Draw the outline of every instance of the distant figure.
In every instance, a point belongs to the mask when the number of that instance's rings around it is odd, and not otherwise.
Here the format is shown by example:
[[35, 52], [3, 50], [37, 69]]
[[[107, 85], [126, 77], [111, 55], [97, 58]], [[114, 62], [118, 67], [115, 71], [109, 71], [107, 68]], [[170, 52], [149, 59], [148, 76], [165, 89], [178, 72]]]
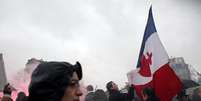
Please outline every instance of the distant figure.
[[184, 89], [177, 95], [178, 101], [189, 101], [188, 95], [186, 93]]
[[106, 86], [107, 89], [109, 93], [109, 101], [127, 101], [128, 95], [126, 93], [122, 93], [120, 92], [117, 84], [116, 84], [112, 81], [111, 81], [107, 83]]
[[67, 101], [79, 101], [79, 97], [82, 95], [82, 91], [81, 93], [79, 82], [82, 78], [82, 69], [80, 63], [78, 62], [77, 61], [75, 65], [65, 62], [41, 62], [33, 72], [31, 77], [31, 81], [29, 87], [29, 96], [25, 99], [20, 100], [23, 101]]
[[139, 101], [140, 99], [137, 95], [133, 86], [134, 85], [131, 85], [127, 84], [128, 89], [127, 87], [128, 93], [128, 101]]
[[19, 92], [17, 96], [16, 101], [27, 101], [28, 100], [25, 93], [23, 92]]
[[199, 88], [198, 94], [201, 98], [201, 85]]
[[85, 101], [95, 101], [94, 98], [94, 94], [93, 90], [94, 90], [92, 85], [88, 85], [87, 88], [87, 94], [85, 98]]
[[94, 100], [97, 101], [108, 101], [107, 98], [107, 96], [105, 92], [103, 92], [105, 91], [101, 89], [97, 89], [95, 92], [94, 96]]
[[12, 92], [12, 88], [9, 83], [5, 85], [3, 89], [3, 96], [1, 100], [2, 101], [13, 101], [13, 99], [11, 97]]
[[193, 93], [192, 97], [192, 101], [201, 101], [200, 90], [200, 88], [198, 88], [194, 90]]
[[5, 85], [3, 89], [3, 96], [1, 100], [2, 101], [13, 101], [13, 99], [11, 97], [12, 92], [12, 88], [9, 83]]
[[144, 88], [142, 92], [142, 97], [143, 101], [161, 101], [159, 99], [155, 94], [154, 90], [152, 88], [146, 87], [148, 88]]

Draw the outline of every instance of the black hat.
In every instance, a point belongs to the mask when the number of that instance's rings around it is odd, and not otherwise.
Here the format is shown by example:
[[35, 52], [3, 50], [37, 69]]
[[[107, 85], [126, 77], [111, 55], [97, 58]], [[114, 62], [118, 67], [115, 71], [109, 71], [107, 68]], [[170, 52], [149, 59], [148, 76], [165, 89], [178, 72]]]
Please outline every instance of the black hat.
[[78, 62], [77, 61], [75, 65], [65, 62], [42, 62], [42, 63], [37, 66], [37, 67], [33, 72], [31, 78], [31, 82], [29, 86], [29, 90], [30, 98], [33, 99], [38, 100], [35, 98], [39, 98], [41, 100], [46, 100], [46, 98], [51, 99], [56, 99], [54, 100], [51, 101], [56, 101], [57, 98], [59, 101], [63, 95], [66, 88], [69, 84], [71, 76], [72, 78], [73, 72], [76, 72], [80, 81], [82, 78], [82, 69], [80, 63]]
[[82, 69], [81, 64], [77, 61], [75, 65], [73, 66], [75, 71], [76, 71], [77, 74], [80, 81], [82, 78]]

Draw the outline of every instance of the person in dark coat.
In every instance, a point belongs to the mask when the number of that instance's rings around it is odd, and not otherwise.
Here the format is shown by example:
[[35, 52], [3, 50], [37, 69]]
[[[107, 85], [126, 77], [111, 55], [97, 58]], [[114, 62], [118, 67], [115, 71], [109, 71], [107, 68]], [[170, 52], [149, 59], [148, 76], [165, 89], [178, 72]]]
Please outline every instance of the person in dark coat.
[[126, 93], [122, 93], [120, 92], [117, 84], [112, 81], [111, 81], [107, 83], [106, 86], [107, 89], [109, 93], [109, 101], [127, 101], [128, 95]]
[[94, 94], [93, 90], [94, 90], [92, 85], [88, 85], [87, 88], [87, 94], [85, 98], [85, 101], [95, 101], [94, 98]]
[[106, 93], [105, 94], [104, 90], [100, 89], [97, 89], [94, 94], [94, 100], [97, 101], [108, 101]]

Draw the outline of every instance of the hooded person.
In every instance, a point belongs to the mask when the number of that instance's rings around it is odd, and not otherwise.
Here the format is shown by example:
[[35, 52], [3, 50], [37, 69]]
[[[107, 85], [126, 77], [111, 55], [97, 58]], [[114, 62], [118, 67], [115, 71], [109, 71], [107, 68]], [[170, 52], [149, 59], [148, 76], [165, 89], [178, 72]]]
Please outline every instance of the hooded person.
[[80, 89], [79, 81], [82, 79], [82, 71], [81, 64], [78, 62], [77, 61], [75, 65], [65, 62], [42, 62], [42, 63], [37, 66], [37, 67], [33, 72], [31, 76], [31, 81], [29, 87], [29, 96], [27, 96], [26, 100], [31, 101], [79, 101], [79, 97], [83, 94], [82, 93]]

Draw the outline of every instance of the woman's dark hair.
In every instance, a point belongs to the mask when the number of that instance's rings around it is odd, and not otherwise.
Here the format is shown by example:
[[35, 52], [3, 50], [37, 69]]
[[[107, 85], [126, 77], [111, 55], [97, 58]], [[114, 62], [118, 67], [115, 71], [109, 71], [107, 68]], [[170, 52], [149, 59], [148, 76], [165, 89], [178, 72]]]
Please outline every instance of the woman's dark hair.
[[66, 87], [68, 87], [70, 83], [70, 79], [72, 76], [74, 71], [75, 72], [76, 72], [78, 76], [79, 80], [81, 80], [82, 76], [82, 71], [80, 63], [78, 62], [74, 65], [71, 64], [66, 62], [42, 62], [42, 63], [37, 66], [37, 67], [33, 72], [31, 77], [31, 81], [29, 87], [29, 93], [28, 100], [31, 101], [60, 101], [64, 94]]

